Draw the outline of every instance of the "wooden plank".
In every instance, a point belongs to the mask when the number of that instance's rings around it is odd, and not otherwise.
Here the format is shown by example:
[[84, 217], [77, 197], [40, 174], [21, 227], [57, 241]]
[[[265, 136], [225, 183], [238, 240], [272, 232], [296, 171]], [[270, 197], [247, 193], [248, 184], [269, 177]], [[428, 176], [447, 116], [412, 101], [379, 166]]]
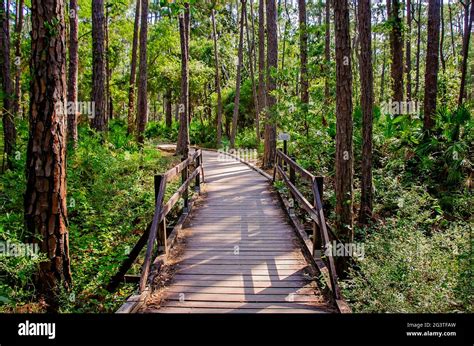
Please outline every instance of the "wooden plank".
[[270, 288], [291, 288], [295, 289], [303, 287], [309, 284], [309, 282], [304, 280], [294, 281], [263, 281], [237, 280], [215, 280], [215, 277], [214, 280], [195, 280], [191, 279], [181, 280], [176, 280], [171, 283], [175, 287], [191, 286], [192, 287], [230, 287], [259, 289]]
[[166, 300], [189, 301], [205, 301], [240, 302], [286, 302], [290, 303], [307, 302], [319, 302], [320, 298], [312, 294], [303, 295], [295, 294], [270, 295], [250, 294], [222, 294], [190, 293], [179, 293], [169, 292], [165, 298]]
[[169, 307], [165, 307], [153, 312], [161, 313], [182, 314], [192, 313], [207, 314], [234, 313], [239, 314], [269, 313], [270, 314], [302, 314], [327, 313], [325, 309], [311, 308], [279, 309], [273, 308], [251, 309], [227, 308], [207, 308]]
[[259, 275], [237, 274], [232, 274], [223, 276], [219, 275], [205, 274], [206, 275], [194, 274], [187, 274], [175, 273], [175, 280], [185, 280], [208, 281], [222, 280], [229, 281], [236, 281], [240, 282], [241, 280], [248, 281], [260, 281], [268, 283], [277, 282], [289, 282], [294, 281], [299, 282], [303, 282], [304, 278], [301, 276], [289, 276], [283, 278], [277, 275]]
[[259, 260], [251, 259], [244, 259], [240, 258], [232, 259], [222, 259], [218, 258], [214, 259], [210, 258], [211, 259], [190, 259], [184, 260], [179, 262], [178, 265], [183, 266], [183, 265], [202, 264], [207, 265], [205, 264], [214, 265], [228, 264], [243, 265], [276, 265], [280, 267], [282, 265], [295, 265], [299, 264], [307, 266], [305, 262], [298, 259], [285, 259], [281, 260], [277, 259], [272, 261], [269, 263], [263, 262]]
[[235, 260], [248, 259], [266, 261], [271, 261], [277, 259], [300, 259], [304, 258], [295, 254], [286, 252], [280, 253], [260, 253], [240, 252], [239, 254], [229, 253], [210, 253], [206, 251], [187, 251], [182, 257], [182, 259], [207, 259], [211, 258], [216, 259], [231, 259]]
[[230, 269], [251, 270], [264, 270], [268, 268], [270, 270], [291, 270], [289, 269], [297, 270], [301, 269], [306, 268], [307, 265], [303, 263], [287, 264], [282, 264], [280, 263], [272, 265], [273, 264], [255, 264], [225, 263], [215, 264], [214, 262], [205, 264], [201, 263], [197, 263], [191, 264], [181, 262], [176, 265], [181, 270], [195, 268], [214, 270], [220, 270], [223, 268]]
[[168, 288], [167, 292], [180, 293], [192, 293], [215, 294], [234, 294], [245, 295], [249, 294], [278, 295], [287, 295], [291, 294], [308, 295], [313, 295], [315, 290], [311, 287], [291, 287], [287, 288], [269, 287], [256, 288], [252, 287], [201, 287], [181, 286], [175, 285]]
[[187, 301], [183, 302], [171, 300], [167, 302], [167, 306], [174, 307], [185, 307], [208, 308], [223, 308], [246, 309], [262, 309], [266, 308], [281, 309], [306, 309], [310, 308], [317, 309], [327, 307], [327, 305], [321, 302], [281, 302], [277, 303], [267, 302], [249, 302], [215, 301]]
[[284, 276], [284, 277], [292, 275], [297, 274], [298, 270], [292, 269], [282, 269], [278, 268], [268, 269], [252, 269], [216, 268], [211, 269], [196, 267], [194, 268], [179, 268], [176, 272], [184, 275], [188, 274], [189, 275], [195, 274], [196, 275], [212, 275], [216, 276], [225, 275], [231, 275], [246, 274], [254, 276], [275, 276], [279, 277]]

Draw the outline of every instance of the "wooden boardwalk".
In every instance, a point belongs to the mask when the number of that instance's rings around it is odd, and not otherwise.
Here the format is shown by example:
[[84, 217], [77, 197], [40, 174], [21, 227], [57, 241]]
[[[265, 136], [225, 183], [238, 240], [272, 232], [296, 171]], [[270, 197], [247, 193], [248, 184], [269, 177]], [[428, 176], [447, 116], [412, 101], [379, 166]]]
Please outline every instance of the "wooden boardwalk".
[[150, 313], [310, 313], [333, 312], [333, 308], [327, 303], [310, 277], [306, 262], [302, 254], [293, 229], [289, 224], [276, 196], [267, 179], [247, 166], [231, 158], [223, 161], [216, 152], [203, 151], [206, 178], [205, 194], [202, 203], [193, 210], [190, 220], [185, 227], [186, 233], [184, 252], [177, 261], [173, 278], [163, 294], [159, 309], [153, 299], [143, 311]]

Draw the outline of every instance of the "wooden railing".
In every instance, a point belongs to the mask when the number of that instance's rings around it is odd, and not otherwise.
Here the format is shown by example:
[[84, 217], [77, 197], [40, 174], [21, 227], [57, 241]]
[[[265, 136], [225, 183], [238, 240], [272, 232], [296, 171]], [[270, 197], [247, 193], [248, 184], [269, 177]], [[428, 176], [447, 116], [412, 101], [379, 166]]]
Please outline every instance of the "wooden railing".
[[[123, 280], [126, 279], [126, 274], [138, 256], [145, 245], [147, 245], [144, 261], [141, 274], [139, 278], [139, 286], [140, 292], [143, 292], [147, 286], [153, 259], [155, 245], [159, 246], [158, 251], [166, 258], [176, 238], [176, 233], [178, 229], [182, 224], [189, 211], [189, 200], [188, 189], [193, 180], [195, 182], [195, 186], [199, 192], [201, 182], [204, 182], [204, 170], [202, 164], [202, 149], [197, 149], [195, 153], [165, 173], [154, 177], [155, 189], [155, 209], [152, 221], [120, 267], [118, 272], [112, 279], [107, 288], [110, 291], [114, 291]], [[183, 206], [180, 219], [169, 236], [167, 234], [166, 217], [182, 197], [183, 201]], [[168, 183], [180, 175], [181, 173], [181, 185], [164, 205], [164, 199]], [[128, 280], [131, 281], [137, 281], [137, 276]], [[189, 167], [195, 167], [191, 174]]]
[[[313, 240], [311, 245], [309, 241], [305, 245], [312, 254], [314, 259], [323, 259], [324, 256], [319, 257], [329, 245], [333, 239], [338, 241], [336, 236], [330, 230], [326, 222], [322, 203], [323, 187], [323, 177], [319, 177], [315, 176], [300, 166], [290, 157], [278, 149], [276, 156], [276, 162], [273, 174], [273, 181], [277, 181], [277, 175], [280, 176], [288, 189], [294, 201], [308, 214], [312, 221], [313, 225]], [[334, 258], [330, 253], [325, 259], [325, 264], [328, 270], [329, 278], [333, 297], [338, 301], [341, 297], [340, 291]], [[310, 184], [311, 192], [313, 196], [313, 203], [309, 202], [296, 186], [296, 174], [298, 174], [301, 180]], [[286, 172], [289, 171], [289, 176]]]

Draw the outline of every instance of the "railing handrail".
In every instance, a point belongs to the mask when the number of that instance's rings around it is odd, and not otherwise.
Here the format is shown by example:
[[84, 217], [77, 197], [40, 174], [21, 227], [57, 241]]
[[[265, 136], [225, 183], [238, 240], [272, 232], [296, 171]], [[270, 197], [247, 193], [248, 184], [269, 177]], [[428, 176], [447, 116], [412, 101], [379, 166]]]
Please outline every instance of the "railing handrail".
[[[188, 188], [192, 180], [196, 178], [196, 185], [200, 184], [201, 178], [203, 179], [204, 175], [202, 164], [202, 149], [197, 149], [194, 154], [181, 162], [161, 175], [158, 175], [158, 183], [155, 179], [155, 188], [156, 194], [154, 214], [149, 233], [146, 252], [141, 274], [139, 287], [141, 292], [146, 288], [149, 274], [153, 251], [158, 232], [158, 227], [164, 220], [166, 216], [176, 204], [182, 196], [186, 194]], [[184, 171], [181, 185], [177, 190], [170, 198], [164, 206], [164, 196], [166, 191], [167, 183]], [[190, 165], [194, 165], [195, 169], [193, 173], [189, 175], [187, 170]], [[163, 238], [166, 242], [166, 227], [163, 227]], [[169, 251], [165, 245], [165, 252]], [[185, 204], [188, 203], [186, 199]]]
[[[320, 191], [318, 186], [317, 177], [299, 165], [290, 157], [277, 148], [276, 156], [276, 160], [274, 175], [274, 181], [276, 181], [276, 173], [278, 173], [285, 183], [294, 199], [298, 200], [301, 206], [309, 215], [313, 222], [318, 225], [320, 235], [323, 243], [322, 246], [326, 247], [331, 241], [329, 236], [330, 232], [335, 240], [339, 241], [335, 235], [331, 232], [325, 218]], [[314, 201], [312, 205], [296, 187], [296, 181], [287, 175], [281, 164], [283, 160], [293, 171], [299, 173], [307, 182], [311, 183], [311, 189]], [[335, 264], [333, 256], [327, 256], [328, 260], [328, 270], [332, 288], [332, 292], [335, 299], [340, 299], [340, 289], [338, 283], [338, 278]], [[313, 245], [312, 254], [314, 259], [316, 248], [316, 235], [314, 232], [313, 237]]]

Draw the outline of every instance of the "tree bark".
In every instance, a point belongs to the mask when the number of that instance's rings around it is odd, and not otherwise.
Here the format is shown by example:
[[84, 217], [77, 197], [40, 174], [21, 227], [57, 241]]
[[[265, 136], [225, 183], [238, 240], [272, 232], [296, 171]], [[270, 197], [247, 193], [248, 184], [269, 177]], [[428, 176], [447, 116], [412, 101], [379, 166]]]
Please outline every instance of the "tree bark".
[[139, 65], [138, 97], [137, 104], [137, 142], [142, 146], [144, 142], [144, 134], [147, 122], [148, 122], [148, 113], [147, 82], [148, 78], [147, 59], [147, 41], [148, 19], [148, 0], [141, 0], [141, 17], [139, 47], [140, 52]]
[[351, 52], [349, 30], [349, 12], [347, 0], [334, 0], [335, 25], [336, 47], [336, 117], [337, 121], [336, 128], [336, 167], [335, 171], [336, 213], [337, 217], [336, 222], [336, 227], [337, 233], [343, 243], [349, 243], [353, 241], [353, 219], [352, 212], [353, 190], [353, 155], [352, 138], [353, 130], [352, 113], [353, 109], [352, 98], [352, 89]]
[[133, 134], [135, 127], [135, 107], [136, 73], [138, 56], [137, 52], [138, 48], [139, 33], [141, 5], [141, 0], [136, 0], [136, 6], [134, 26], [134, 30], [132, 48], [131, 69], [129, 83], [129, 99], [128, 103], [127, 124], [127, 131], [128, 135]]
[[218, 148], [221, 144], [222, 138], [222, 118], [223, 110], [220, 79], [220, 72], [219, 55], [217, 37], [217, 33], [215, 17], [215, 11], [216, 10], [212, 9], [211, 14], [212, 25], [213, 31], [214, 51], [215, 71], [215, 84], [217, 96], [217, 144]]
[[330, 12], [331, 0], [327, 0], [325, 6], [325, 64], [326, 68], [325, 81], [325, 105], [329, 107], [330, 101], [330, 91], [329, 86], [330, 70], [329, 72], [330, 66], [330, 62], [331, 58], [330, 53], [330, 43], [331, 39], [330, 22]]
[[[67, 91], [66, 74], [66, 27], [64, 18], [65, 0], [33, 0], [31, 8], [32, 31], [31, 54], [31, 91], [29, 124], [30, 124], [26, 166], [27, 184], [24, 202], [26, 229], [34, 239], [39, 239], [41, 252], [45, 253], [48, 260], [40, 264], [36, 289], [45, 298], [50, 310], [54, 311], [58, 309], [60, 286], [70, 289], [71, 283], [66, 195], [66, 113], [64, 109]], [[53, 28], [48, 23], [55, 23]]]
[[373, 117], [373, 104], [374, 100], [373, 91], [372, 49], [371, 34], [371, 15], [370, 0], [360, 0], [358, 8], [358, 16], [360, 47], [361, 49], [359, 57], [360, 76], [361, 86], [361, 106], [363, 115], [362, 124], [362, 136], [363, 140], [362, 147], [362, 162], [361, 166], [362, 170], [361, 187], [361, 205], [359, 213], [359, 220], [361, 224], [367, 224], [372, 215], [373, 200], [372, 185], [372, 139]]
[[425, 82], [424, 105], [424, 130], [430, 131], [434, 124], [433, 118], [436, 112], [438, 70], [439, 66], [439, 44], [440, 22], [440, 0], [429, 0], [428, 11], [428, 27], [427, 50], [426, 61]]
[[265, 0], [259, 0], [259, 11], [258, 9], [259, 17], [258, 40], [259, 47], [258, 54], [258, 97], [259, 101], [258, 104], [259, 108], [258, 109], [259, 117], [261, 119], [262, 111], [266, 109], [266, 91], [265, 72], [266, 68], [265, 55], [265, 34], [266, 30], [265, 23]]
[[250, 6], [251, 26], [251, 34], [252, 32], [251, 39], [251, 45], [252, 57], [254, 65], [253, 67], [254, 71], [257, 71], [257, 62], [256, 51], [255, 32], [255, 27], [254, 18], [255, 20], [254, 11], [253, 0], [250, 0]]
[[15, 95], [13, 109], [13, 114], [18, 117], [20, 117], [21, 107], [20, 108], [21, 98], [21, 66], [22, 62], [21, 41], [22, 32], [23, 24], [23, 14], [24, 0], [18, 0], [17, 3], [17, 18], [16, 31], [15, 54], [15, 63], [16, 67], [15, 74]]
[[95, 113], [92, 119], [92, 127], [98, 131], [106, 131], [108, 122], [107, 120], [105, 87], [106, 79], [105, 52], [104, 40], [105, 40], [104, 0], [92, 0], [92, 47], [93, 51], [92, 94], [92, 99], [95, 104]]
[[238, 59], [237, 67], [236, 86], [235, 93], [233, 114], [232, 129], [230, 141], [230, 146], [232, 149], [235, 148], [235, 142], [237, 130], [239, 110], [240, 103], [241, 73], [243, 57], [243, 52], [244, 30], [244, 25], [246, 13], [246, 0], [241, 0], [240, 30], [239, 36]]
[[105, 95], [106, 103], [106, 110], [105, 110], [108, 121], [114, 118], [113, 117], [111, 102], [110, 82], [111, 76], [110, 62], [109, 41], [109, 11], [110, 9], [108, 5], [108, 0], [106, 0], [105, 19], [105, 53], [106, 75], [106, 91]]
[[415, 89], [415, 97], [418, 98], [419, 92], [420, 70], [420, 64], [421, 36], [421, 19], [422, 1], [424, 0], [419, 0], [418, 5], [417, 24], [417, 41], [416, 58], [416, 62]]
[[465, 90], [466, 79], [467, 71], [467, 63], [469, 52], [469, 46], [473, 20], [474, 16], [474, 4], [472, 0], [466, 0], [466, 4], [464, 5], [465, 11], [464, 31], [462, 51], [461, 76], [460, 88], [458, 100], [458, 107], [461, 106], [466, 95]]
[[307, 31], [306, 8], [306, 0], [298, 0], [299, 20], [300, 42], [300, 63], [301, 97], [301, 101], [305, 108], [303, 112], [307, 113], [307, 106], [309, 102], [309, 95], [308, 88], [309, 88], [307, 63], [308, 59], [308, 35]]
[[411, 0], [407, 0], [406, 5], [407, 27], [406, 38], [407, 36], [406, 43], [406, 80], [407, 78], [406, 85], [406, 89], [407, 101], [410, 101], [412, 97], [411, 95], [412, 91], [411, 80], [411, 68], [412, 70], [411, 61], [411, 39], [412, 17], [412, 13]]
[[[253, 51], [254, 43], [251, 39], [247, 13], [245, 13], [245, 24], [247, 36], [247, 42], [249, 59], [249, 63], [250, 75], [252, 87], [252, 93], [254, 105], [253, 109], [254, 109], [255, 122], [256, 130], [256, 135], [257, 147], [260, 143], [260, 123], [258, 109], [259, 108], [258, 101], [257, 89], [255, 81], [254, 58]], [[250, 5], [252, 9], [252, 2]]]
[[190, 19], [189, 8], [189, 4], [185, 2], [185, 13], [179, 17], [180, 40], [181, 46], [181, 104], [179, 105], [180, 109], [180, 123], [176, 153], [181, 155], [183, 158], [187, 158], [189, 151], [189, 146], [190, 142], [189, 135], [189, 60], [189, 23]]
[[446, 60], [444, 54], [444, 36], [445, 32], [444, 13], [444, 7], [442, 3], [441, 2], [440, 11], [440, 20], [441, 28], [440, 37], [439, 52], [441, 64], [443, 71], [444, 73], [446, 69]]
[[277, 10], [275, 0], [266, 0], [267, 35], [267, 76], [266, 85], [267, 89], [266, 96], [266, 111], [265, 134], [264, 148], [263, 167], [267, 169], [273, 167], [276, 153], [276, 126], [277, 118], [275, 107], [276, 103], [276, 99], [273, 93], [276, 88], [276, 79], [274, 75], [278, 67], [278, 59]]
[[69, 59], [68, 82], [67, 97], [68, 103], [72, 103], [73, 107], [73, 111], [68, 113], [68, 121], [67, 125], [68, 129], [68, 140], [72, 142], [74, 148], [76, 148], [78, 140], [77, 120], [78, 116], [77, 108], [78, 96], [78, 89], [77, 85], [78, 81], [78, 4], [77, 0], [70, 0], [69, 9], [69, 21], [70, 25], [69, 46]]
[[9, 11], [9, 1], [0, 0], [0, 17], [2, 32], [0, 37], [1, 55], [1, 82], [3, 94], [3, 105], [2, 116], [4, 136], [4, 152], [7, 158], [7, 168], [13, 168], [13, 151], [16, 145], [16, 130], [14, 122], [12, 102], [13, 96], [13, 89], [10, 71], [10, 36], [8, 15]]
[[172, 93], [171, 89], [168, 89], [165, 99], [165, 119], [166, 127], [169, 128], [172, 126]]
[[393, 101], [399, 102], [403, 102], [403, 53], [402, 30], [402, 21], [400, 17], [400, 0], [387, 0], [388, 10], [389, 19], [391, 24], [390, 37], [391, 65], [392, 93]]
[[453, 19], [452, 12], [452, 8], [450, 3], [448, 3], [449, 16], [450, 28], [451, 47], [452, 51], [453, 57], [456, 57], [456, 53], [454, 36]]

